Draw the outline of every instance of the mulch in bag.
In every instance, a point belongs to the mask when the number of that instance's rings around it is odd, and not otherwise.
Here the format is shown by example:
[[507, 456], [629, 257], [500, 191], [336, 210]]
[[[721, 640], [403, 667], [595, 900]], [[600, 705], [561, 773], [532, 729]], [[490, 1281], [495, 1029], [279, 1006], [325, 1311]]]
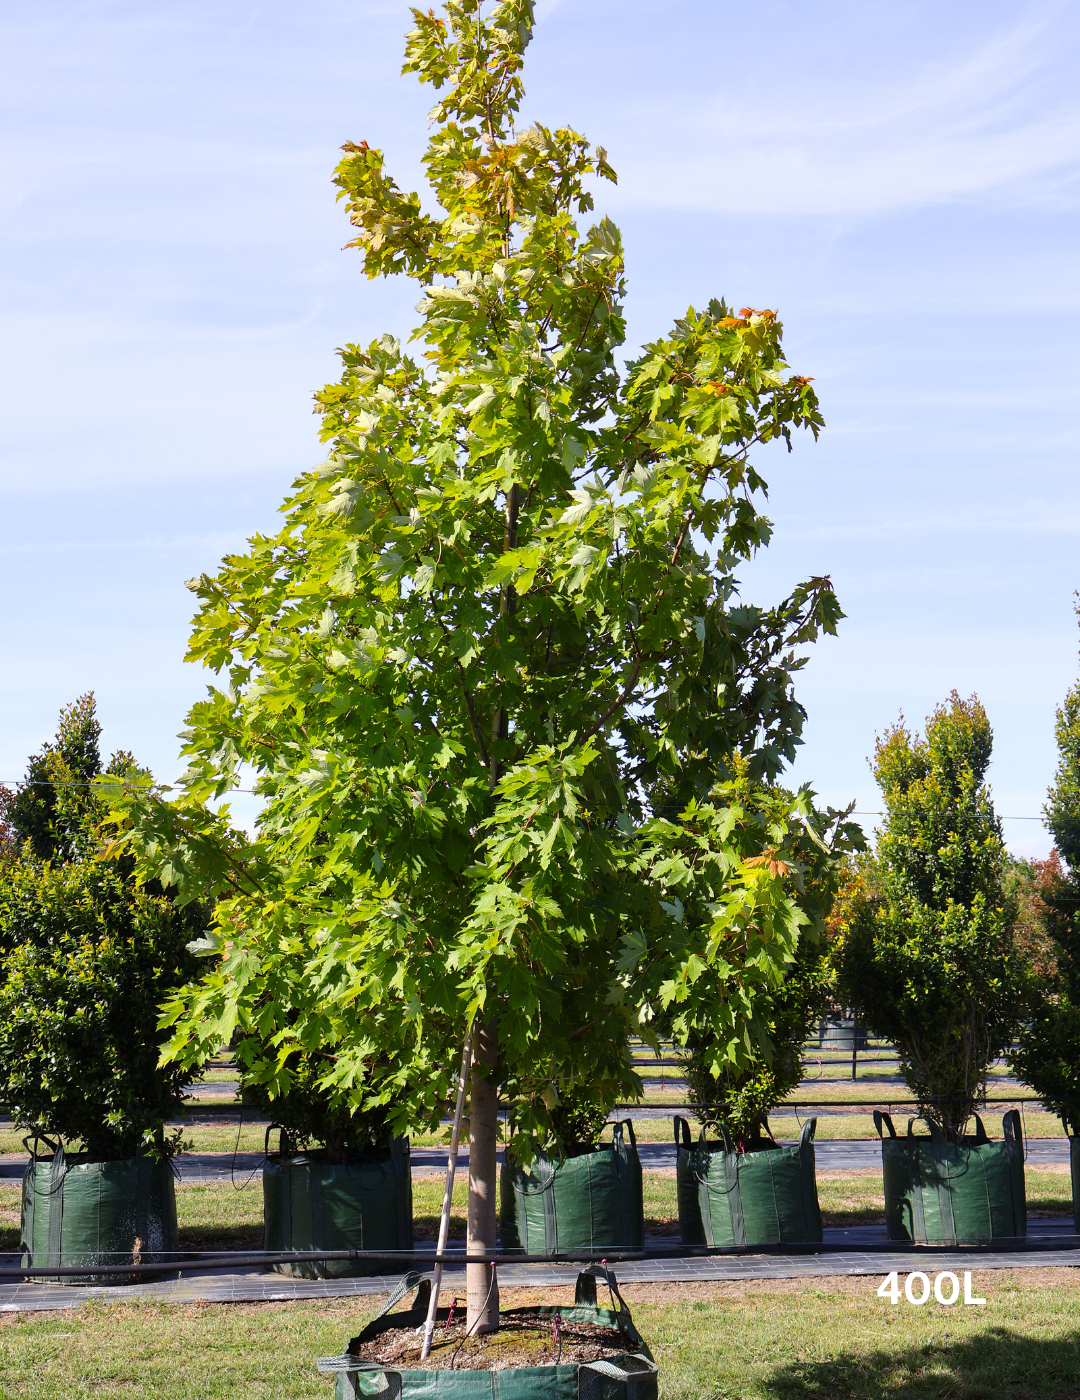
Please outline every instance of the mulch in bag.
[[[500, 1331], [485, 1337], [469, 1337], [453, 1319], [450, 1307], [439, 1307], [432, 1353], [421, 1366], [419, 1356], [432, 1281], [416, 1272], [405, 1275], [379, 1315], [351, 1340], [343, 1356], [319, 1359], [319, 1370], [337, 1373], [335, 1400], [353, 1400], [362, 1396], [407, 1396], [435, 1400], [657, 1400], [657, 1367], [637, 1329], [610, 1269], [594, 1265], [579, 1273], [572, 1307], [535, 1306], [500, 1313]], [[611, 1295], [611, 1308], [597, 1306], [597, 1278], [605, 1280]], [[409, 1309], [393, 1313], [394, 1306], [415, 1289], [417, 1295]]]

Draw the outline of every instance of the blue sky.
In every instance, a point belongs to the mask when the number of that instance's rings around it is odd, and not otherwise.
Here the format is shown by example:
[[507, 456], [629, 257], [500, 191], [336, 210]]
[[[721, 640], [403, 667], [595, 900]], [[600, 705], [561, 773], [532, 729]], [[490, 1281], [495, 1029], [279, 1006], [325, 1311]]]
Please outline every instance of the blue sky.
[[[1080, 193], [1080, 11], [1064, 3], [729, 3], [725, 0], [540, 0], [524, 117], [573, 125], [607, 148], [620, 180], [599, 206], [622, 225], [628, 253], [630, 344], [663, 332], [678, 313], [713, 296], [781, 311], [792, 367], [815, 377], [828, 428], [789, 457], [764, 454], [775, 542], [744, 576], [746, 597], [769, 602], [808, 574], [830, 573], [847, 615], [838, 637], [820, 644], [799, 688], [811, 718], [795, 773], [831, 801], [878, 807], [866, 761], [876, 734], [902, 711], [915, 724], [953, 688], [980, 694], [995, 728], [994, 793], [1001, 814], [1036, 817], [1054, 768], [1053, 711], [1079, 670], [1072, 592], [1080, 583], [1076, 333], [1080, 298], [1075, 232]], [[211, 0], [8, 4], [0, 10], [0, 104], [4, 176], [0, 184], [0, 556], [4, 606], [0, 677], [0, 779], [11, 779], [54, 728], [59, 705], [93, 687], [109, 745], [130, 748], [165, 781], [178, 772], [176, 731], [210, 677], [182, 662], [192, 599], [181, 585], [257, 529], [269, 529], [292, 475], [320, 459], [310, 394], [335, 374], [335, 345], [409, 329], [416, 288], [364, 280], [329, 178], [344, 139], [381, 146], [400, 182], [416, 189], [431, 92], [398, 75], [408, 7], [401, 4]], [[1013, 850], [1040, 855], [1049, 843], [1038, 821], [1005, 823]]]

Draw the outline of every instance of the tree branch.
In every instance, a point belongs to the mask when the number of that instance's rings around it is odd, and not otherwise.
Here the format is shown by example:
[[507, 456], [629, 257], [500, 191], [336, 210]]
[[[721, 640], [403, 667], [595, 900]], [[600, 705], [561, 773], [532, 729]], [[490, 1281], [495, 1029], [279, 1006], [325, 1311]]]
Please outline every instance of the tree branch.
[[483, 740], [474, 705], [472, 694], [467, 684], [464, 670], [459, 659], [455, 656], [454, 660], [462, 679], [462, 690], [473, 735], [479, 749], [482, 762], [485, 768], [490, 768], [490, 760], [487, 749]]
[[635, 688], [643, 660], [639, 657], [636, 661], [630, 678], [619, 697], [611, 704], [596, 723], [586, 732], [581, 741], [583, 743], [598, 732], [612, 715], [626, 703]]

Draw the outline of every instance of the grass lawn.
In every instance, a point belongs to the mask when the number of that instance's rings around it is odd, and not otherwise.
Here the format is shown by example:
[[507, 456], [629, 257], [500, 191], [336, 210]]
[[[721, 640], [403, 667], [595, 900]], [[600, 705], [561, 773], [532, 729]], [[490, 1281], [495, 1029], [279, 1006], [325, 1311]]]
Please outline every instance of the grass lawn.
[[[1080, 1393], [1080, 1281], [1073, 1270], [1025, 1269], [976, 1273], [975, 1293], [987, 1300], [984, 1307], [893, 1304], [876, 1296], [879, 1278], [819, 1279], [742, 1284], [680, 1284], [626, 1289], [636, 1322], [659, 1364], [661, 1400], [902, 1400], [1064, 1400]], [[287, 1304], [179, 1306], [153, 1303], [94, 1304], [78, 1310], [0, 1316], [0, 1400], [35, 1400], [55, 1396], [151, 1397], [155, 1400], [329, 1400], [334, 1378], [315, 1371], [316, 1356], [338, 1353], [383, 1300], [360, 1298]], [[570, 1300], [570, 1290], [507, 1290], [503, 1306]]]
[[[892, 1305], [876, 1296], [877, 1278], [797, 1280], [747, 1284], [681, 1284], [627, 1289], [637, 1322], [661, 1366], [661, 1400], [869, 1400], [881, 1396], [907, 1400], [973, 1400], [977, 1397], [1035, 1400], [1080, 1395], [1080, 1270], [1020, 1269], [977, 1273], [975, 1293], [987, 1299], [986, 1307]], [[331, 1397], [333, 1380], [315, 1372], [315, 1357], [338, 1352], [381, 1302], [360, 1298], [289, 1304], [179, 1306], [145, 1302], [45, 1313], [0, 1314], [0, 1400], [57, 1395], [151, 1397], [160, 1400]], [[261, 1188], [254, 1182], [241, 1191], [226, 1183], [177, 1185], [182, 1248], [261, 1248]], [[819, 1195], [826, 1224], [858, 1224], [882, 1218], [881, 1174], [876, 1170], [819, 1173]], [[1062, 1214], [1071, 1210], [1069, 1174], [1065, 1168], [1027, 1171], [1029, 1211]], [[673, 1171], [644, 1173], [647, 1230], [654, 1233], [677, 1233]], [[417, 1235], [434, 1236], [442, 1182], [430, 1179], [413, 1182]], [[17, 1247], [19, 1183], [0, 1184], [0, 1250]], [[464, 1237], [464, 1182], [457, 1183], [452, 1235]], [[541, 1301], [539, 1289], [505, 1295], [504, 1306]], [[543, 1301], [569, 1301], [569, 1290], [543, 1290]]]

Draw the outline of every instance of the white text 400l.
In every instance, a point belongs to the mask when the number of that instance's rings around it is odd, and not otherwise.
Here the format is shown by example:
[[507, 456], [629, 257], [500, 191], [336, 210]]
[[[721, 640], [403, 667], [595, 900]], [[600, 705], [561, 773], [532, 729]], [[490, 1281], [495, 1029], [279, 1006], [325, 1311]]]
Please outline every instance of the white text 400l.
[[[877, 1290], [877, 1296], [888, 1299], [894, 1306], [900, 1302], [901, 1291], [907, 1302], [919, 1307], [929, 1300], [931, 1293], [939, 1304], [950, 1306], [960, 1301], [960, 1282], [958, 1276], [949, 1270], [935, 1274], [932, 1285], [930, 1278], [925, 1272], [917, 1271], [908, 1274], [901, 1290], [898, 1271], [888, 1274]], [[986, 1299], [972, 1295], [972, 1273], [966, 1270], [963, 1275], [963, 1304], [968, 1305], [985, 1306]]]

